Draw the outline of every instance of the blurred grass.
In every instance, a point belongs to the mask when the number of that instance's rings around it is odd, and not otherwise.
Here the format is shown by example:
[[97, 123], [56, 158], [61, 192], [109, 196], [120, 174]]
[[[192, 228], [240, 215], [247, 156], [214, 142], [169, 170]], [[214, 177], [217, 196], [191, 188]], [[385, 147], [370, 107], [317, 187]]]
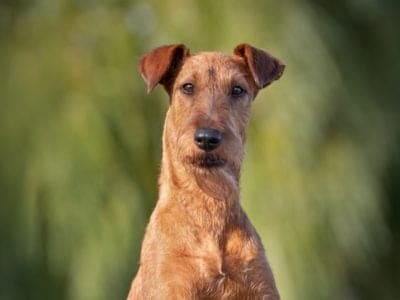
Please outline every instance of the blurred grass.
[[0, 1], [0, 234], [0, 299], [124, 299], [135, 274], [143, 231], [157, 197], [157, 177], [161, 152], [161, 134], [167, 102], [165, 93], [159, 87], [152, 95], [146, 95], [144, 85], [136, 70], [137, 59], [146, 51], [162, 44], [185, 42], [193, 51], [216, 50], [230, 53], [236, 44], [247, 42], [268, 50], [285, 62], [287, 68], [282, 79], [260, 93], [254, 104], [242, 177], [242, 201], [264, 241], [283, 299], [398, 299], [400, 279], [400, 208], [398, 204], [400, 171], [398, 114], [400, 90], [397, 83], [400, 73], [399, 5], [394, 1], [361, 1], [343, 0], [330, 3], [323, 1], [182, 1], [81, 1], [51, 0], [29, 1]]

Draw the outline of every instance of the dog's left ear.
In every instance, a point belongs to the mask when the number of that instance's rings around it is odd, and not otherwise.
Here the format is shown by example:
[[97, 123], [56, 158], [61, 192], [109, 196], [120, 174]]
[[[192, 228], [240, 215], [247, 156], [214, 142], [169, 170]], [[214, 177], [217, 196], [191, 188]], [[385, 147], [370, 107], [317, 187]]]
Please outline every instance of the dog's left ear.
[[138, 67], [140, 72], [147, 85], [147, 91], [151, 92], [158, 83], [163, 84], [168, 93], [169, 92], [174, 79], [183, 61], [189, 54], [189, 50], [184, 44], [177, 44], [173, 45], [161, 46], [149, 52], [141, 58]]
[[280, 61], [261, 49], [258, 49], [247, 44], [239, 44], [234, 50], [234, 54], [243, 57], [248, 67], [256, 85], [259, 89], [263, 88], [270, 84], [271, 82], [279, 79], [283, 73], [285, 66]]

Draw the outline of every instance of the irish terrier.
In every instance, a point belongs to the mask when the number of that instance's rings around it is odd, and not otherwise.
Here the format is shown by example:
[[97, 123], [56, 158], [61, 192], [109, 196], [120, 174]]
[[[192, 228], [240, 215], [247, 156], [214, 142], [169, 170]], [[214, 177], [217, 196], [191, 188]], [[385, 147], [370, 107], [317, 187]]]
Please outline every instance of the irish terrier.
[[231, 56], [216, 52], [207, 52], [191, 55], [184, 44], [159, 47], [151, 51], [140, 60], [139, 69], [149, 92], [159, 83], [163, 85], [170, 97], [164, 128], [161, 174], [159, 178], [159, 199], [150, 219], [142, 245], [140, 267], [131, 287], [128, 299], [280, 299], [260, 238], [239, 203], [239, 185], [240, 169], [244, 151], [245, 129], [249, 118], [252, 102], [260, 89], [265, 87], [282, 75], [284, 66], [280, 61], [263, 51], [246, 44], [238, 45]]

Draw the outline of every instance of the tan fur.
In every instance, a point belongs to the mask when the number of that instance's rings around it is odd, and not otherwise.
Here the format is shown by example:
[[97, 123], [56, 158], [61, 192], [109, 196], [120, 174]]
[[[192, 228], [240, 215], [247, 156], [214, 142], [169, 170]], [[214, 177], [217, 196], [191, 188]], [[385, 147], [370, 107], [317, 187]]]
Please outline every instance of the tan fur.
[[[157, 48], [141, 59], [140, 70], [150, 90], [158, 83], [163, 84], [170, 96], [170, 104], [164, 125], [162, 163], [159, 181], [159, 198], [147, 228], [142, 247], [139, 270], [132, 284], [128, 299], [279, 299], [272, 273], [266, 259], [261, 241], [239, 203], [239, 179], [245, 139], [245, 129], [248, 122], [252, 102], [259, 89], [280, 77], [284, 67], [279, 61], [263, 51], [242, 43], [237, 47], [233, 56], [212, 52], [206, 52], [191, 56], [185, 45], [174, 45]], [[212, 155], [224, 162], [221, 166], [213, 167], [200, 166], [206, 152], [199, 149], [194, 142], [194, 131], [201, 127], [208, 127], [224, 132], [221, 146], [212, 151]], [[229, 92], [235, 84], [245, 89], [246, 93], [238, 99], [232, 97]], [[182, 85], [189, 82], [196, 88], [191, 96], [182, 92]]]

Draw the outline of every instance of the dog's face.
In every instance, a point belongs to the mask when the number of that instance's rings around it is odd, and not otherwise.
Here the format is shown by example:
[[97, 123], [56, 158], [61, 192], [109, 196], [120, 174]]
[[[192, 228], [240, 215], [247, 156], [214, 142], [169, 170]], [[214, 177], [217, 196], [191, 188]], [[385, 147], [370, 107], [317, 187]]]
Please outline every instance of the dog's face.
[[176, 139], [174, 143], [184, 162], [200, 168], [218, 168], [227, 164], [236, 169], [240, 166], [245, 136], [245, 129], [249, 117], [252, 101], [257, 91], [256, 87], [243, 59], [238, 56], [233, 57], [218, 53], [208, 52], [189, 57], [185, 61], [175, 79], [171, 89], [171, 101], [167, 120], [168, 128], [176, 133]]
[[155, 49], [141, 59], [140, 66], [141, 73], [148, 85], [148, 91], [152, 90], [157, 83], [163, 84], [170, 96], [170, 105], [167, 115], [165, 126], [165, 135], [169, 139], [164, 141], [164, 147], [173, 148], [170, 152], [174, 161], [180, 161], [186, 166], [190, 168], [212, 169], [226, 167], [235, 173], [239, 171], [242, 158], [245, 138], [245, 129], [249, 118], [252, 102], [259, 89], [264, 87], [281, 76], [284, 67], [279, 61], [263, 51], [244, 44], [235, 48], [234, 55], [230, 56], [215, 52], [206, 52], [191, 56], [188, 49], [183, 45], [166, 46]]

